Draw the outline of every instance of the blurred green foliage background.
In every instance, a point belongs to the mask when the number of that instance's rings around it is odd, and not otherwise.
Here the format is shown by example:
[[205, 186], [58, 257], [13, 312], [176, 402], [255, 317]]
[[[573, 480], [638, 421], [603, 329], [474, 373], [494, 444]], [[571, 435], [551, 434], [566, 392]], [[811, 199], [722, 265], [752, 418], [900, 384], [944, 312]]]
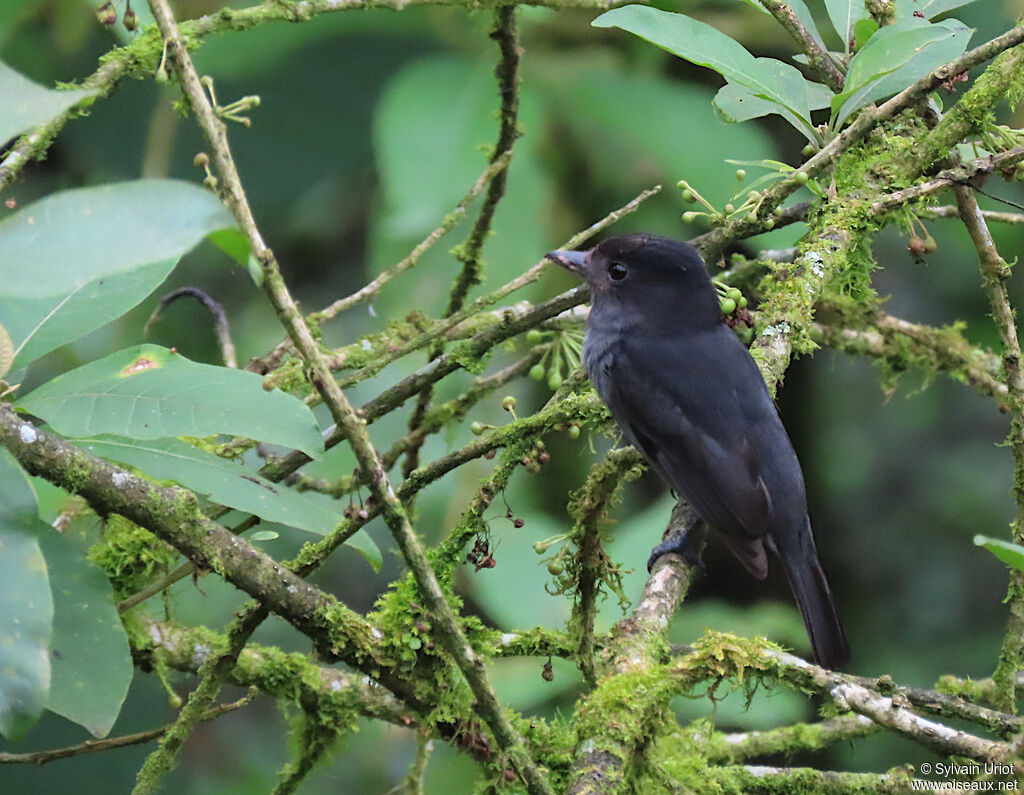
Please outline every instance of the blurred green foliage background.
[[[199, 70], [214, 77], [221, 103], [249, 93], [262, 97], [250, 130], [233, 124], [230, 139], [257, 218], [307, 311], [350, 292], [403, 256], [441, 220], [482, 171], [497, 132], [496, 47], [488, 38], [490, 12], [416, 6], [403, 11], [353, 11], [211, 37], [196, 55]], [[993, 402], [945, 379], [906, 374], [894, 395], [883, 394], [872, 363], [824, 350], [793, 364], [780, 395], [781, 410], [804, 466], [818, 543], [854, 647], [853, 672], [929, 687], [943, 672], [982, 678], [992, 672], [1005, 622], [1003, 565], [970, 541], [976, 532], [1004, 538], [1013, 512], [1011, 454], [1000, 445], [1009, 425]], [[572, 234], [657, 182], [667, 189], [614, 229], [689, 237], [704, 230], [682, 225], [676, 180], [686, 178], [719, 206], [737, 189], [729, 159], [778, 158], [796, 164], [804, 142], [775, 117], [734, 127], [717, 120], [709, 103], [720, 80], [620, 31], [592, 29], [593, 12], [521, 8], [523, 138], [517, 143], [507, 191], [486, 249], [485, 289], [506, 282]], [[62, 188], [163, 174], [200, 182], [191, 159], [203, 146], [194, 125], [170, 112], [176, 89], [142, 81], [124, 85], [86, 118], [68, 123], [44, 163], [32, 166], [8, 193], [22, 205]], [[567, 601], [544, 592], [550, 578], [530, 545], [566, 529], [566, 493], [580, 485], [590, 462], [615, 440], [550, 438], [551, 461], [540, 476], [517, 474], [505, 498], [526, 526], [516, 531], [498, 508], [491, 524], [498, 567], [476, 573], [467, 565], [461, 584], [469, 608], [503, 629], [558, 624], [569, 614]], [[877, 291], [890, 296], [887, 311], [913, 321], [940, 324], [964, 319], [972, 340], [995, 345], [974, 253], [964, 229], [953, 220], [927, 223], [940, 248], [919, 265], [906, 252], [906, 236], [890, 229], [875, 242]], [[286, 757], [286, 714], [266, 699], [196, 731], [166, 790], [177, 793], [267, 792]], [[0, 59], [42, 84], [81, 79], [126, 32], [102, 29], [84, 0], [0, 1]], [[673, 639], [686, 643], [705, 627], [766, 635], [806, 652], [803, 630], [780, 571], [765, 584], [751, 580], [718, 544], [706, 552], [707, 571], [678, 615]], [[269, 350], [283, 335], [271, 310], [246, 273], [206, 244], [186, 258], [164, 286], [199, 285], [227, 306], [241, 361]], [[415, 309], [438, 315], [460, 264], [446, 251], [469, 232], [465, 221], [412, 271], [389, 285], [371, 308], [359, 307], [325, 326], [328, 343], [349, 341]], [[411, 733], [367, 723], [304, 787], [303, 792], [383, 793], [400, 781], [416, 749]], [[128, 790], [147, 746], [27, 768], [0, 769], [0, 790], [19, 793]], [[671, 502], [653, 475], [627, 487], [613, 532], [613, 556], [628, 569], [627, 594], [639, 595], [645, 558], [666, 524]], [[580, 681], [572, 666], [556, 662], [554, 683], [542, 681], [540, 660], [513, 660], [496, 665], [498, 691], [519, 709], [544, 713], [570, 709]], [[704, 0], [668, 6], [695, 15], [744, 43], [753, 53], [785, 58], [793, 50], [785, 33], [768, 17], [735, 0]], [[378, 522], [369, 528], [387, 554], [379, 575], [348, 550], [315, 576], [318, 584], [365, 611], [401, 569], [389, 535]], [[747, 710], [740, 692], [716, 704], [702, 698], [677, 704], [685, 720], [711, 715], [720, 727], [760, 728], [811, 715], [811, 707], [792, 694], [757, 695]], [[80, 363], [138, 342], [154, 296], [126, 317], [50, 355], [30, 371], [26, 388]], [[417, 528], [428, 540], [438, 539], [473, 493], [487, 462], [475, 462], [424, 491], [417, 504]], [[212, 329], [200, 307], [180, 302], [156, 325], [151, 339], [199, 361], [219, 361]], [[232, 588], [208, 578], [176, 585], [166, 607], [179, 619], [221, 627], [242, 599]], [[830, 750], [824, 765], [866, 770], [927, 758], [917, 746], [885, 736]], [[138, 674], [114, 734], [158, 726], [174, 715], [156, 676]], [[985, 0], [958, 10], [979, 43], [1009, 28], [1021, 7], [1012, 0]], [[428, 791], [463, 792], [472, 789], [473, 763], [440, 746], [428, 773]], [[85, 740], [80, 728], [49, 714], [16, 750], [53, 747]], [[415, 354], [353, 390], [357, 404], [424, 362]], [[272, 619], [255, 640], [306, 651], [300, 636]], [[804, 229], [798, 224], [748, 242], [746, 252], [793, 245]], [[404, 432], [405, 412], [396, 412], [370, 429], [381, 448]], [[339, 447], [309, 473], [333, 476], [353, 469], [352, 455]], [[542, 405], [547, 388], [528, 380], [516, 386], [520, 415]], [[465, 425], [429, 440], [424, 461], [470, 438]], [[1023, 228], [994, 227], [1001, 252], [1011, 261], [1023, 247]], [[281, 527], [282, 537], [264, 546], [278, 558], [287, 557], [304, 539]], [[570, 282], [554, 272], [525, 297], [551, 296]], [[470, 418], [501, 424], [500, 394], [493, 396]], [[438, 400], [454, 396], [471, 376], [458, 374], [439, 385]], [[179, 17], [209, 13], [219, 3], [178, 2]], [[613, 597], [603, 606], [604, 627], [622, 615]], [[995, 190], [1021, 203], [1019, 183]]]

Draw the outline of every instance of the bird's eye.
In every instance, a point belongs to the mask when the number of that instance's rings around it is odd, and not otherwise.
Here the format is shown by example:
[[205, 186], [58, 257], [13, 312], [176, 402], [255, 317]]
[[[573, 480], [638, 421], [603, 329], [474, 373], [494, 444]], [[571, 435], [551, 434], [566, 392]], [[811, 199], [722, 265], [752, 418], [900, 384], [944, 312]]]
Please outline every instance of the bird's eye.
[[610, 278], [615, 281], [620, 281], [626, 278], [628, 271], [627, 267], [620, 262], [612, 262], [608, 268], [608, 273]]

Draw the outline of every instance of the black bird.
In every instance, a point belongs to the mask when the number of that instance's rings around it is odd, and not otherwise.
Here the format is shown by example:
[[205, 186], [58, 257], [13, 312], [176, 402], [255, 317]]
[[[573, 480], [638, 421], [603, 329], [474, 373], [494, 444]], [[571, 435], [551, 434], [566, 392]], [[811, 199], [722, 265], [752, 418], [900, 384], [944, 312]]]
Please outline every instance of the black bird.
[[[781, 559], [803, 618], [816, 662], [832, 669], [849, 661], [849, 647], [814, 545], [801, 467], [762, 377], [749, 352], [723, 320], [718, 296], [697, 251], [688, 244], [649, 234], [609, 238], [588, 252], [552, 251], [546, 257], [588, 280], [592, 292], [583, 351], [583, 362], [590, 379], [622, 429], [625, 438], [645, 456], [664, 481], [692, 506], [754, 577], [764, 579], [767, 574], [766, 544]], [[652, 560], [668, 551], [680, 551], [694, 559], [683, 537], [654, 548]]]

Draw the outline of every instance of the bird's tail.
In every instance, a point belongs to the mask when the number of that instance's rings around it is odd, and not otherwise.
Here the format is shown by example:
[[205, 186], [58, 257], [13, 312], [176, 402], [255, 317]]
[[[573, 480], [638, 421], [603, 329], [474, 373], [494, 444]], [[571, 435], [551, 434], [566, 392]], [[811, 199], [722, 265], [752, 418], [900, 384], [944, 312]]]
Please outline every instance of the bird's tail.
[[778, 551], [802, 616], [816, 662], [823, 667], [834, 669], [843, 665], [850, 660], [850, 648], [825, 575], [818, 558], [808, 519], [805, 535], [799, 539], [798, 549], [790, 549], [778, 544]]

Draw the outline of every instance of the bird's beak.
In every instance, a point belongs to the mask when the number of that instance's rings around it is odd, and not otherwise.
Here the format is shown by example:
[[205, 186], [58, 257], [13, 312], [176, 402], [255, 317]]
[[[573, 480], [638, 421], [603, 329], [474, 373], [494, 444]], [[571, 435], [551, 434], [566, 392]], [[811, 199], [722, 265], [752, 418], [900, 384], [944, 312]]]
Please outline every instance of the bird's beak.
[[584, 276], [583, 268], [586, 261], [587, 252], [560, 250], [555, 250], [549, 252], [545, 255], [547, 259], [581, 276]]

